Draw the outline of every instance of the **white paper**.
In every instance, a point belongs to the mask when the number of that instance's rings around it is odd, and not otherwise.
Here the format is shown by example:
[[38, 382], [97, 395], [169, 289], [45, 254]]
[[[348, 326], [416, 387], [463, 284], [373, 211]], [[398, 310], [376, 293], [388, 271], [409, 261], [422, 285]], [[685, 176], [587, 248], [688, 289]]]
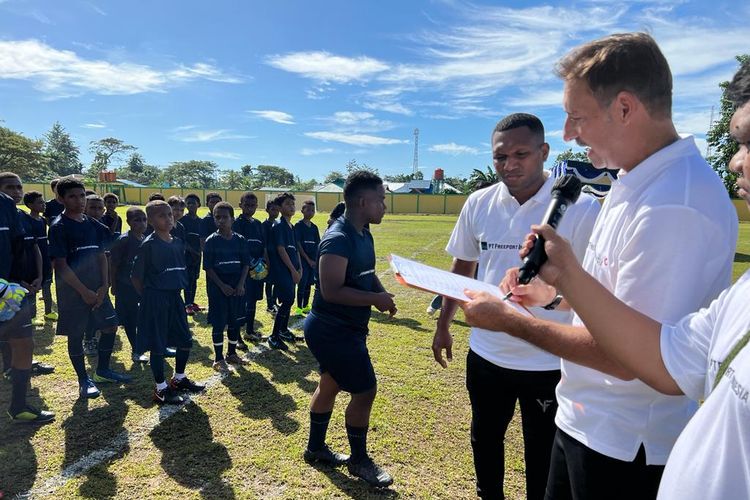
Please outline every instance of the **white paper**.
[[[491, 284], [436, 268], [393, 254], [391, 254], [391, 267], [404, 281], [407, 285], [433, 292], [443, 296], [465, 302], [471, 300], [464, 294], [464, 290], [485, 291], [499, 298], [504, 297], [498, 285]], [[526, 309], [513, 302], [509, 301], [507, 304], [526, 315], [531, 315]]]

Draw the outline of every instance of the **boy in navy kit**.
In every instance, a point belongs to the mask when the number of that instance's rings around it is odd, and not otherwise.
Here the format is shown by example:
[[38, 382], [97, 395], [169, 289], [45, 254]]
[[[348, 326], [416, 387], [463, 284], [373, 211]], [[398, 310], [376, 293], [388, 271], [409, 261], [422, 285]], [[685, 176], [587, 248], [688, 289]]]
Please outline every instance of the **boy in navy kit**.
[[[139, 310], [137, 343], [139, 352], [151, 351], [150, 364], [156, 385], [152, 399], [158, 404], [179, 404], [184, 401], [177, 391], [201, 392], [205, 387], [191, 381], [184, 373], [192, 345], [192, 335], [188, 326], [184, 302], [180, 294], [187, 282], [184, 242], [172, 236], [170, 232], [174, 225], [170, 206], [162, 200], [153, 200], [146, 205], [147, 220], [154, 232], [144, 239], [136, 255], [131, 276], [134, 288], [141, 294], [141, 302]], [[174, 377], [167, 384], [164, 373], [164, 358], [167, 345], [177, 346]]]
[[197, 216], [197, 210], [201, 205], [200, 198], [195, 194], [191, 193], [185, 197], [185, 201], [187, 212], [180, 220], [185, 230], [186, 256], [186, 263], [188, 279], [188, 283], [185, 291], [186, 313], [192, 316], [196, 311], [200, 311], [200, 307], [195, 302], [195, 298], [197, 286], [197, 281], [200, 273], [201, 261], [201, 218]]
[[115, 239], [119, 237], [122, 232], [122, 218], [117, 214], [116, 209], [119, 203], [119, 199], [117, 195], [113, 193], [106, 193], [103, 197], [103, 201], [105, 208], [105, 212], [100, 220], [103, 224], [109, 228]]
[[303, 219], [297, 222], [294, 226], [294, 230], [302, 265], [302, 277], [297, 287], [297, 307], [295, 311], [295, 315], [301, 315], [310, 311], [309, 301], [311, 288], [314, 283], [314, 272], [317, 265], [316, 261], [318, 248], [320, 241], [320, 235], [318, 227], [311, 221], [315, 214], [315, 204], [313, 200], [308, 200], [303, 203], [301, 211], [303, 215]]
[[[7, 345], [11, 354], [10, 378], [12, 384], [10, 405], [8, 415], [14, 423], [28, 423], [45, 424], [54, 420], [54, 413], [35, 408], [27, 404], [26, 398], [32, 371], [33, 337], [33, 327], [31, 323], [31, 307], [28, 296], [21, 301], [21, 309], [11, 318], [0, 322], [0, 342]], [[0, 262], [0, 279], [7, 280], [10, 276], [10, 271], [16, 263], [15, 258], [22, 246], [24, 233], [14, 199], [0, 190], [0, 255], [4, 255]], [[0, 173], [0, 179], [11, 180], [20, 184], [20, 178], [13, 172]], [[10, 293], [9, 286], [5, 285], [0, 289], [0, 297], [6, 299], [5, 295]]]
[[[267, 219], [262, 223], [267, 250], [269, 257], [276, 252], [271, 240], [272, 236], [271, 231], [274, 225], [278, 223], [279, 209], [281, 208], [276, 204], [275, 199], [267, 201], [266, 206]], [[270, 314], [275, 315], [277, 310], [277, 301], [274, 293], [274, 289], [270, 274], [271, 270], [269, 266], [269, 275], [265, 281], [265, 293], [267, 305], [267, 310]], [[269, 264], [270, 267], [270, 259]]]
[[42, 215], [45, 209], [46, 204], [42, 194], [37, 191], [31, 191], [24, 194], [23, 200], [25, 205], [29, 208], [29, 216], [31, 220], [31, 224], [34, 236], [42, 258], [42, 275], [41, 288], [45, 309], [44, 320], [55, 321], [58, 319], [57, 313], [52, 310], [52, 300], [51, 293], [52, 271], [48, 250], [47, 229], [46, 221]]
[[56, 186], [60, 179], [55, 179], [50, 182], [50, 186], [52, 193], [52, 195], [50, 199], [46, 201], [45, 208], [43, 214], [48, 226], [50, 226], [56, 217], [60, 215], [64, 209], [64, 207], [57, 197]]
[[205, 243], [206, 238], [217, 230], [213, 215], [213, 209], [217, 203], [221, 202], [222, 200], [221, 196], [215, 192], [206, 193], [206, 205], [208, 209], [208, 213], [202, 218], [200, 227], [201, 231], [200, 237], [201, 239], [201, 248]]
[[[214, 206], [213, 213], [218, 230], [207, 237], [204, 247], [203, 266], [206, 272], [209, 307], [207, 320], [212, 326], [212, 337], [215, 354], [214, 370], [225, 373], [230, 369], [228, 365], [244, 365], [248, 363], [237, 355], [236, 350], [240, 334], [240, 329], [245, 320], [246, 299], [245, 294], [245, 282], [249, 271], [247, 242], [244, 237], [232, 230], [234, 219], [234, 209], [228, 202], [219, 202]], [[228, 352], [225, 360], [223, 352], [223, 331], [227, 327]]]
[[[92, 219], [103, 223], [96, 228], [101, 232], [101, 236], [104, 240], [105, 255], [109, 256], [109, 248], [114, 240], [111, 230], [102, 221], [105, 211], [105, 207], [103, 199], [95, 193], [86, 195], [86, 203], [84, 211], [85, 215]], [[83, 341], [84, 354], [88, 356], [96, 355], [98, 351], [98, 338], [96, 334], [96, 329], [91, 323], [86, 330]]]
[[290, 220], [295, 212], [295, 197], [289, 193], [283, 193], [274, 200], [275, 204], [280, 207], [281, 221], [272, 227], [271, 233], [272, 249], [269, 253], [271, 261], [271, 271], [270, 278], [273, 284], [273, 294], [280, 303], [276, 315], [272, 333], [269, 339], [269, 345], [275, 349], [287, 350], [288, 346], [283, 341], [292, 342], [297, 339], [288, 329], [289, 316], [295, 297], [295, 285], [300, 282], [302, 276], [301, 267], [294, 230]]
[[144, 239], [144, 234], [147, 224], [146, 213], [138, 207], [129, 207], [126, 213], [126, 220], [130, 229], [119, 236], [111, 248], [110, 261], [111, 290], [115, 300], [115, 309], [121, 325], [124, 329], [131, 347], [131, 358], [133, 362], [142, 363], [148, 363], [148, 357], [137, 349], [137, 327], [140, 299], [140, 295], [134, 287], [130, 278], [135, 258], [139, 248]]
[[[304, 458], [311, 462], [317, 461], [337, 465], [347, 463], [350, 473], [377, 487], [386, 487], [392, 483], [392, 477], [372, 461], [366, 450], [366, 440], [370, 413], [376, 393], [376, 378], [366, 344], [371, 307], [394, 315], [397, 311], [392, 295], [386, 292], [375, 273], [376, 262], [373, 238], [366, 226], [380, 223], [385, 213], [385, 192], [381, 179], [371, 172], [359, 171], [348, 176], [344, 190], [346, 214], [333, 222], [322, 239], [318, 254], [318, 285], [315, 291], [313, 306], [305, 324], [305, 337], [310, 350], [320, 364], [321, 378], [310, 405], [310, 436]], [[324, 441], [336, 396], [342, 390], [351, 394], [351, 400], [346, 410], [346, 428], [351, 450], [351, 458], [331, 451]]]
[[[49, 250], [56, 276], [56, 287], [59, 318], [57, 325], [57, 335], [68, 335], [68, 353], [78, 378], [80, 396], [86, 398], [98, 397], [100, 393], [94, 382], [107, 383], [121, 383], [130, 381], [130, 377], [110, 369], [110, 361], [118, 320], [108, 294], [109, 278], [107, 259], [104, 252], [104, 235], [109, 230], [99, 222], [84, 215], [86, 200], [85, 189], [81, 182], [72, 177], [64, 177], [57, 183], [57, 193], [65, 208], [62, 214], [56, 218], [49, 230]], [[84, 333], [89, 322], [93, 328], [101, 331], [98, 350], [98, 362], [93, 381], [87, 376], [82, 345]]]
[[[258, 201], [256, 195], [251, 192], [245, 192], [240, 199], [240, 207], [243, 211], [233, 224], [232, 229], [246, 239], [248, 248], [251, 270], [261, 261], [268, 269], [268, 257], [266, 241], [263, 227], [261, 222], [253, 217], [257, 209]], [[255, 342], [262, 340], [262, 336], [254, 330], [257, 302], [263, 298], [263, 279], [250, 279], [246, 284], [245, 290], [246, 302], [245, 318], [246, 322], [246, 339]]]
[[183, 219], [185, 208], [185, 202], [180, 196], [171, 196], [167, 201], [172, 211], [174, 223], [174, 227], [170, 233], [171, 235], [180, 239], [184, 242], [186, 241], [186, 231], [183, 225], [180, 221]]

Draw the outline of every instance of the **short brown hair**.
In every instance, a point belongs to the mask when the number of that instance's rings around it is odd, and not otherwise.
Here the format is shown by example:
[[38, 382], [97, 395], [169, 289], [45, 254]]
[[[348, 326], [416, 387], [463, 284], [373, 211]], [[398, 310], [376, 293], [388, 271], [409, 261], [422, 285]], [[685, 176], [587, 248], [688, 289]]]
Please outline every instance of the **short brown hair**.
[[626, 91], [635, 95], [644, 105], [651, 116], [655, 118], [671, 118], [672, 96], [672, 75], [667, 61], [653, 38], [646, 32], [614, 34], [590, 42], [573, 49], [556, 64], [556, 73], [565, 80], [585, 80], [601, 106], [608, 106], [620, 91]]
[[172, 207], [176, 206], [181, 208], [185, 208], [186, 205], [184, 199], [179, 196], [170, 196], [170, 197], [167, 201], [171, 208]]

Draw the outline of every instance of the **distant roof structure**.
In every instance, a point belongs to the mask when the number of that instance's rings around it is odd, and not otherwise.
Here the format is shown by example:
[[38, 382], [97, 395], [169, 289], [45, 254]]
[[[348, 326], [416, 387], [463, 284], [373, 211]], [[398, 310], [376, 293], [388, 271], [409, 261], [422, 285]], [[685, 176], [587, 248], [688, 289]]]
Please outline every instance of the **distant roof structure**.
[[387, 191], [395, 194], [402, 193], [419, 193], [428, 194], [432, 193], [433, 184], [431, 180], [424, 180], [416, 179], [406, 182], [394, 182], [384, 181], [383, 184]]
[[147, 186], [134, 181], [130, 181], [130, 180], [118, 178], [116, 182], [112, 184], [120, 183], [126, 186], [131, 187], [137, 187], [141, 188], [143, 187], [147, 187]]
[[312, 191], [315, 192], [320, 192], [339, 193], [343, 192], [343, 188], [335, 183], [327, 183], [313, 186]]

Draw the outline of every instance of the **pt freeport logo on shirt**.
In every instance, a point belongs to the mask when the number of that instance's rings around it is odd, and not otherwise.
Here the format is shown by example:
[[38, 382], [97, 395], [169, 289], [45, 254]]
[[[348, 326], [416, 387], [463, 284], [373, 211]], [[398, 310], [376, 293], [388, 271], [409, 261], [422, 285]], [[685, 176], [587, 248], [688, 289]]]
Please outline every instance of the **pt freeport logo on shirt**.
[[746, 404], [748, 403], [748, 397], [750, 394], [747, 388], [740, 383], [735, 376], [735, 369], [731, 366], [727, 368], [727, 369], [724, 375], [725, 378], [729, 378], [731, 392], [743, 402]]
[[596, 246], [594, 242], [590, 241], [588, 244], [588, 251], [590, 251], [594, 257], [596, 264], [603, 267], [608, 267], [609, 263], [608, 256], [597, 253]]
[[493, 242], [481, 241], [480, 243], [480, 247], [482, 251], [495, 250], [521, 250], [521, 243], [497, 243]]

